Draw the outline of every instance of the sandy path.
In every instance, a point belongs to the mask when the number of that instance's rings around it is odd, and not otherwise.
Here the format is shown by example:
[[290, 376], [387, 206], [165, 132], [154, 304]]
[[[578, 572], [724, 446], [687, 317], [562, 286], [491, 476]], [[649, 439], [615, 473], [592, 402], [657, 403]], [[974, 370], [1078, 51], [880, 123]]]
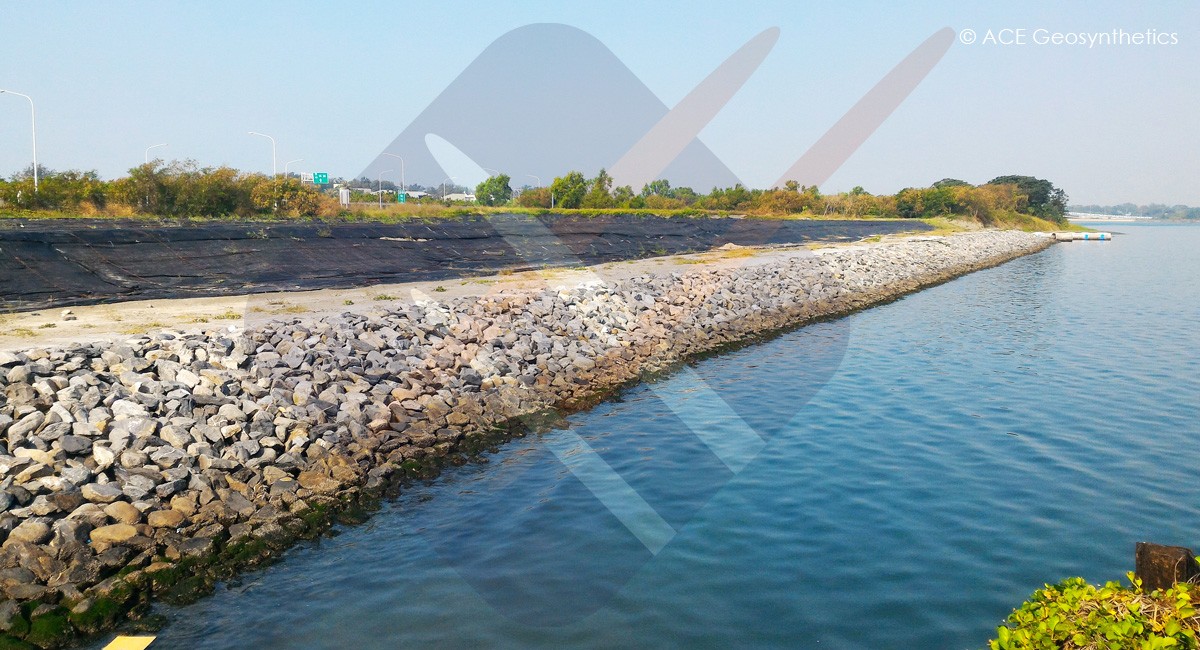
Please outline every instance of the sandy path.
[[699, 264], [710, 268], [756, 265], [787, 257], [813, 254], [813, 246], [792, 245], [755, 248], [736, 247], [700, 253], [607, 263], [588, 267], [564, 268], [448, 280], [374, 285], [368, 287], [268, 293], [214, 297], [135, 301], [70, 308], [74, 321], [64, 317], [64, 309], [49, 309], [0, 315], [0, 351], [55, 346], [71, 343], [114, 340], [162, 329], [181, 331], [228, 327], [241, 328], [279, 318], [315, 319], [347, 312], [374, 314], [421, 297], [443, 299], [549, 286], [572, 286], [598, 278], [615, 280], [648, 274], [668, 274], [696, 269]]

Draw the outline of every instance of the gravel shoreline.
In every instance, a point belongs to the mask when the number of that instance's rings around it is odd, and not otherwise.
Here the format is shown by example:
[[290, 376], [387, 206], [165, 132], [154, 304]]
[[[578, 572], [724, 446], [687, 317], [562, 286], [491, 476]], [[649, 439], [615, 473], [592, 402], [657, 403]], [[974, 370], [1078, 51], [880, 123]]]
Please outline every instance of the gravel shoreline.
[[406, 477], [429, 476], [488, 447], [529, 418], [588, 405], [616, 388], [700, 354], [811, 320], [860, 309], [948, 279], [1046, 248], [1048, 237], [1011, 231], [984, 231], [841, 248], [742, 268], [712, 269], [555, 289], [495, 294], [413, 304], [376, 316], [346, 314], [314, 321], [280, 321], [247, 331], [161, 332], [119, 342], [0, 353], [0, 641], [52, 647], [144, 614], [151, 599], [187, 600], [238, 570], [269, 560], [295, 539], [320, 534], [336, 516], [348, 515]]

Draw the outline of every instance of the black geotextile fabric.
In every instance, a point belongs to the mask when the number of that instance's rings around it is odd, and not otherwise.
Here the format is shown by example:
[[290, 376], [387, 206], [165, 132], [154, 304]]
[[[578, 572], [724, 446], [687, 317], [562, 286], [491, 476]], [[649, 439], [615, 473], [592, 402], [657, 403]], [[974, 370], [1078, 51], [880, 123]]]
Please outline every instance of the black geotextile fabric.
[[594, 217], [498, 215], [392, 223], [240, 222], [149, 223], [142, 221], [82, 220], [7, 220], [0, 224], [0, 309], [19, 310], [136, 300], [344, 287], [486, 275], [499, 271], [598, 263], [705, 250], [728, 243], [749, 245], [858, 240], [870, 236], [929, 228], [920, 222], [841, 220], [776, 220], [721, 218], [669, 218], [617, 215]]

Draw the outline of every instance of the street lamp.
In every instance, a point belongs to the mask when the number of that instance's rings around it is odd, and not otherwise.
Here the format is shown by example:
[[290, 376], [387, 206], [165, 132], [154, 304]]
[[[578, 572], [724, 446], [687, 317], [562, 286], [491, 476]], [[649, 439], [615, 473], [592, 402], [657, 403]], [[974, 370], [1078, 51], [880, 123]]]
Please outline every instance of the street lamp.
[[165, 147], [168, 146], [168, 143], [163, 143], [161, 144], [157, 144], [146, 148], [144, 158], [144, 163], [148, 164], [149, 160], [149, 154], [150, 150], [161, 147]]
[[446, 197], [446, 187], [445, 183], [449, 180], [457, 180], [457, 177], [450, 176], [452, 177], [448, 177], [442, 181], [443, 193], [443, 202]]
[[304, 159], [295, 159], [285, 163], [285, 181], [288, 177], [288, 171], [289, 165], [293, 163], [302, 162]]
[[385, 152], [383, 152], [382, 155], [391, 157], [399, 159], [401, 164], [401, 174], [400, 178], [401, 182], [401, 192], [405, 191], [405, 170], [404, 172], [405, 166], [404, 160], [401, 156]]
[[33, 99], [27, 95], [7, 90], [0, 89], [0, 94], [6, 93], [22, 97], [28, 100], [31, 108], [32, 139], [33, 141], [33, 173], [35, 194], [38, 190], [39, 178], [39, 173], [37, 159], [36, 136], [36, 114]]
[[378, 185], [378, 192], [379, 208], [382, 209], [382, 174], [394, 171], [394, 169], [390, 169], [379, 172]]
[[270, 140], [272, 145], [272, 165], [273, 179], [277, 176], [276, 157], [276, 146], [275, 139], [268, 135], [256, 132], [250, 131], [249, 134], [266, 138]]

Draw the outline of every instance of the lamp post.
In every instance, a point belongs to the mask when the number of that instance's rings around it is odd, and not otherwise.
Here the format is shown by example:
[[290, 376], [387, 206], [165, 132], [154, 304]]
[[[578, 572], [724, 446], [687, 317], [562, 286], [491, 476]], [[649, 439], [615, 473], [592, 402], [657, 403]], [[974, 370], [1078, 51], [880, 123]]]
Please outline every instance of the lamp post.
[[0, 89], [0, 94], [6, 93], [22, 97], [29, 101], [31, 109], [32, 140], [33, 142], [33, 172], [34, 186], [35, 194], [38, 190], [39, 180], [39, 173], [37, 159], [36, 134], [36, 113], [33, 100], [30, 96], [20, 93], [12, 91]]
[[451, 180], [458, 180], [456, 179], [458, 178], [450, 176], [452, 177], [448, 177], [442, 181], [443, 193], [443, 202], [446, 198], [446, 184], [445, 186], [446, 181]]
[[285, 163], [285, 176], [284, 180], [288, 179], [288, 169], [291, 164], [304, 161], [302, 159], [295, 159]]
[[161, 147], [165, 147], [168, 146], [168, 143], [163, 143], [161, 144], [157, 144], [146, 148], [144, 158], [144, 163], [148, 164], [149, 160], [149, 154], [150, 150]]
[[391, 157], [396, 158], [400, 160], [401, 168], [400, 178], [401, 182], [401, 192], [405, 191], [405, 165], [404, 160], [401, 156], [394, 154], [383, 152], [382, 155]]
[[267, 138], [271, 141], [272, 149], [272, 165], [273, 179], [277, 176], [276, 155], [276, 143], [274, 138], [268, 135], [251, 131], [248, 134]]
[[378, 192], [379, 208], [382, 209], [382, 174], [394, 171], [393, 169], [390, 169], [379, 172], [378, 183]]

